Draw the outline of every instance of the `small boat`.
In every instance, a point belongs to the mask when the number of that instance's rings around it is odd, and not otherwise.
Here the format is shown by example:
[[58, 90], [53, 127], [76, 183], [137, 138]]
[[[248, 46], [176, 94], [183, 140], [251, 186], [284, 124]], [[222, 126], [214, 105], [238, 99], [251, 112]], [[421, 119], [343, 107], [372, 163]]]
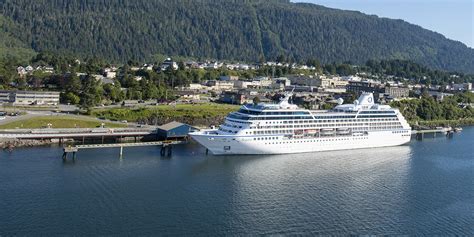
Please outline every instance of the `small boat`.
[[454, 130], [454, 132], [461, 132], [463, 130], [462, 127], [455, 127]]
[[348, 134], [352, 131], [348, 128], [338, 128], [337, 130], [337, 134], [342, 134], [340, 135], [344, 134]]

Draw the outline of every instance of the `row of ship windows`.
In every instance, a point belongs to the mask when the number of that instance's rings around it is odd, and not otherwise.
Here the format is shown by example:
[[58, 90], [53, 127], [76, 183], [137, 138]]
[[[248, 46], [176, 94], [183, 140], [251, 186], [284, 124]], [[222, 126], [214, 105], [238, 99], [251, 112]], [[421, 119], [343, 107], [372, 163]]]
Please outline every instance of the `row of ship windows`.
[[[292, 112], [286, 111], [266, 112], [256, 111], [241, 109], [237, 112], [244, 114], [255, 115], [310, 115], [310, 113], [306, 111], [298, 111]], [[367, 114], [371, 115], [376, 114], [378, 115], [383, 114], [395, 114], [395, 111], [391, 110], [393, 111], [362, 111], [358, 114]], [[356, 116], [352, 115], [338, 115], [336, 116], [332, 115], [328, 115], [326, 116], [316, 116], [316, 118], [324, 119], [331, 118], [353, 118]]]
[[228, 118], [226, 119], [230, 122], [241, 124], [252, 124], [252, 122], [246, 122], [235, 120], [233, 120]]
[[[231, 114], [227, 116], [230, 118], [242, 120], [288, 120], [309, 119], [313, 119], [313, 117], [311, 116], [298, 116], [278, 117], [263, 117], [265, 116], [259, 117], [251, 117], [234, 114]], [[398, 117], [394, 114], [395, 115], [359, 115], [358, 118], [394, 118]], [[315, 119], [327, 119], [344, 119], [342, 118], [338, 118], [338, 116], [330, 116], [324, 117], [320, 116], [316, 116]]]
[[338, 124], [318, 124], [298, 125], [284, 125], [268, 126], [250, 127], [250, 129], [269, 129], [288, 128], [309, 128], [330, 127], [345, 127], [366, 126], [371, 126], [392, 125], [401, 125], [401, 123], [399, 122], [386, 122], [382, 123], [358, 123]]
[[[398, 119], [396, 118], [391, 118], [389, 119], [373, 119], [369, 120], [369, 119], [348, 120], [328, 120], [318, 121], [316, 122], [323, 123], [328, 123], [347, 122], [356, 122], [358, 123], [363, 122], [367, 122], [388, 121], [398, 121]], [[319, 124], [314, 124], [315, 120], [299, 120], [295, 121], [268, 121], [264, 123], [267, 124], [292, 124], [297, 123], [295, 124], [302, 123], [310, 123], [310, 126], [322, 126]], [[242, 122], [234, 120], [228, 119], [226, 119], [230, 122], [240, 124], [252, 124], [249, 122]], [[236, 128], [242, 128], [242, 126], [230, 125], [230, 124], [226, 126], [228, 126]], [[354, 124], [349, 124], [349, 126], [354, 126]]]
[[[398, 121], [398, 120], [397, 116], [393, 118], [389, 118], [369, 119], [356, 119], [336, 120], [305, 120], [285, 121], [267, 121], [263, 123], [268, 124], [284, 124], [303, 123], [312, 123], [316, 122], [320, 123], [324, 123], [345, 122], [361, 122], [382, 121]], [[241, 124], [253, 124], [250, 122], [244, 122], [227, 118], [228, 121], [231, 122]]]
[[390, 111], [361, 111], [360, 114], [388, 114], [386, 113], [390, 114], [394, 114], [396, 112], [392, 110]]
[[[293, 133], [293, 130], [266, 130], [264, 131], [248, 131], [244, 133], [247, 135], [256, 135], [275, 134], [289, 134]], [[353, 129], [355, 131], [373, 131], [386, 130], [399, 129], [403, 129], [403, 127], [401, 126], [380, 126], [382, 127], [378, 127]]]
[[269, 112], [256, 111], [250, 110], [241, 109], [237, 112], [244, 114], [259, 115], [309, 115], [310, 113], [306, 111], [287, 111]]
[[[403, 129], [403, 127], [401, 126], [394, 125], [392, 126], [381, 126], [365, 127], [353, 128], [354, 131], [371, 131], [386, 130], [399, 129]], [[249, 131], [245, 132], [245, 134], [250, 135], [274, 134], [278, 134], [293, 133], [293, 130], [265, 130], [263, 131]], [[218, 130], [225, 132], [236, 134], [238, 133], [238, 131], [230, 130], [225, 129], [221, 127], [220, 126]]]
[[388, 118], [370, 119], [358, 119], [338, 120], [305, 120], [285, 121], [269, 121], [263, 122], [266, 124], [284, 124], [303, 123], [325, 123], [344, 122], [363, 122], [382, 121], [398, 121], [398, 118], [396, 117], [392, 118]]
[[352, 128], [353, 131], [371, 131], [386, 130], [399, 129], [403, 129], [403, 127], [401, 126], [391, 126], [387, 127], [381, 126], [383, 127], [360, 127]]
[[221, 127], [219, 127], [218, 130], [221, 131], [230, 133], [237, 134], [238, 131], [230, 130], [225, 129]]
[[[277, 142], [273, 142], [265, 143], [265, 145], [269, 145], [274, 144], [272, 145], [281, 144], [287, 144], [304, 143], [319, 142], [340, 141], [359, 140], [364, 140], [369, 138], [367, 137], [356, 137], [358, 138], [354, 138], [350, 139], [349, 138], [331, 139], [322, 139], [318, 140], [314, 139], [310, 140], [299, 140], [289, 141]], [[258, 139], [253, 139], [256, 140], [260, 140]]]

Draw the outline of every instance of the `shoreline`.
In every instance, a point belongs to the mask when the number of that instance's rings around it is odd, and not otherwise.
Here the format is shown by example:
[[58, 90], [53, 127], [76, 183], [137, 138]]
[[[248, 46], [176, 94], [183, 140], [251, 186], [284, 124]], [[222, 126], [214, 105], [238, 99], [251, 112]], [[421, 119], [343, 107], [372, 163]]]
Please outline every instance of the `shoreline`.
[[474, 126], [474, 118], [467, 118], [469, 119], [449, 120], [434, 120], [426, 121], [428, 120], [416, 121], [409, 121], [410, 126], [412, 126], [413, 130], [423, 130], [421, 129], [426, 128], [447, 127], [457, 127], [470, 126]]
[[[62, 143], [57, 139], [26, 139], [8, 138], [0, 139], [0, 149], [5, 150], [11, 150], [15, 148], [30, 147], [35, 147], [51, 145], [59, 145]], [[454, 128], [456, 126], [464, 127], [469, 126], [474, 126], [474, 123], [471, 121], [460, 121], [464, 123], [459, 123], [453, 124], [453, 121], [449, 120], [441, 120], [439, 121], [423, 121], [421, 124], [419, 120], [417, 125], [411, 123], [413, 130], [424, 130], [437, 127], [442, 126], [448, 123], [448, 125]], [[429, 123], [429, 126], [425, 124], [425, 122]]]
[[60, 144], [47, 139], [45, 140], [30, 140], [10, 139], [0, 139], [0, 148], [3, 150], [11, 150], [15, 148], [30, 147], [37, 147], [42, 146], [56, 144]]

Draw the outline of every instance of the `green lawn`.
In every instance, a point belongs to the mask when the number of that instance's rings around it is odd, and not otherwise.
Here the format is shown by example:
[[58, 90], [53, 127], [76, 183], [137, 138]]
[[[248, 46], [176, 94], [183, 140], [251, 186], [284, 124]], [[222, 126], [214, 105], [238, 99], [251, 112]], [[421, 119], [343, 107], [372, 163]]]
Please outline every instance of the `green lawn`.
[[[42, 117], [37, 117], [24, 120], [16, 121], [2, 125], [0, 125], [0, 129], [31, 128], [42, 128], [47, 126], [47, 124], [52, 124], [52, 128], [94, 128], [100, 126], [102, 122], [100, 121], [89, 119], [78, 118], [66, 116], [40, 116]], [[121, 124], [109, 123], [105, 123], [105, 126], [111, 128], [126, 127], [126, 125]]]
[[170, 120], [175, 120], [180, 121], [184, 118], [191, 119], [208, 119], [212, 120], [213, 118], [225, 116], [230, 112], [238, 110], [240, 106], [236, 105], [208, 103], [203, 104], [179, 104], [175, 106], [171, 105], [161, 105], [150, 107], [134, 109], [126, 108], [102, 109], [94, 110], [92, 114], [97, 117], [121, 121], [119, 120], [136, 121], [142, 119], [154, 117]]

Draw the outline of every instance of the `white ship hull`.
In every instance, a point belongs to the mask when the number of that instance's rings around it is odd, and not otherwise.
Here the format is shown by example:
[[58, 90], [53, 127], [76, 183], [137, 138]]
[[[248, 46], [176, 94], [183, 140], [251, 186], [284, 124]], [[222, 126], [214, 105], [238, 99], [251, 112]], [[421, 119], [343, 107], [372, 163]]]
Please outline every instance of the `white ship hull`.
[[[314, 138], [289, 139], [281, 135], [266, 136], [273, 139], [261, 140], [254, 140], [255, 136], [249, 136], [221, 135], [213, 134], [212, 130], [190, 133], [191, 137], [206, 148], [215, 155], [260, 154], [276, 154], [299, 153], [325, 151], [370, 148], [394, 146], [402, 145], [408, 143], [411, 138], [411, 130], [395, 131], [377, 131], [369, 132], [364, 135], [337, 136]], [[266, 138], [260, 136], [257, 138]]]

